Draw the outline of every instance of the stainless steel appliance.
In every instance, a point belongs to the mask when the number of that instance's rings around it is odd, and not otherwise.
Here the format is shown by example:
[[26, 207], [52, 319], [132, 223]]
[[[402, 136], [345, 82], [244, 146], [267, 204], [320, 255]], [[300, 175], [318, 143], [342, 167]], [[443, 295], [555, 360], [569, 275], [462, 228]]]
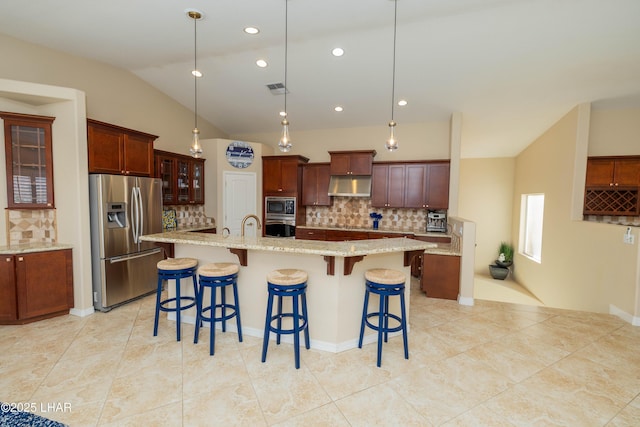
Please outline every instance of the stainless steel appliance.
[[152, 242], [139, 241], [140, 236], [162, 231], [162, 212], [161, 179], [115, 175], [94, 174], [89, 177], [92, 269], [94, 307], [100, 311], [107, 311], [118, 305], [155, 291], [157, 282], [156, 263], [163, 258], [162, 250]]
[[440, 210], [438, 211], [428, 211], [427, 216], [427, 221], [426, 232], [447, 232], [447, 226], [446, 211]]
[[296, 197], [285, 197], [269, 196], [265, 198], [265, 236], [270, 237], [295, 237], [296, 213]]

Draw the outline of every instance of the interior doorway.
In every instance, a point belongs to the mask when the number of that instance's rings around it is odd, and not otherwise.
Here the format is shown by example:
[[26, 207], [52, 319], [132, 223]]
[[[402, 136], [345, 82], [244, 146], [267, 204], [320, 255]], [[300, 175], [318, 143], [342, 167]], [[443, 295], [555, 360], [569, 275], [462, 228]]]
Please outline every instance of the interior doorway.
[[[225, 171], [223, 174], [224, 207], [223, 205], [223, 226], [229, 229], [231, 235], [240, 236], [242, 219], [248, 214], [255, 214], [259, 216], [256, 205], [256, 173], [250, 172], [229, 172]], [[254, 236], [261, 235], [261, 231], [253, 219], [246, 222], [245, 236]]]

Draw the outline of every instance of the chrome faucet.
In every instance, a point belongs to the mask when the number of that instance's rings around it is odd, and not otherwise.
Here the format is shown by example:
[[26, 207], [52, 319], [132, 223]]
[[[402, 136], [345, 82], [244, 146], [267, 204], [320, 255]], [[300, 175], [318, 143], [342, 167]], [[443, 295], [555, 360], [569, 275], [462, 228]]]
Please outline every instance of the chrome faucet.
[[245, 233], [245, 224], [248, 219], [253, 218], [255, 219], [257, 227], [260, 228], [261, 224], [260, 220], [258, 216], [253, 214], [248, 214], [242, 219], [241, 226], [241, 236], [244, 237]]

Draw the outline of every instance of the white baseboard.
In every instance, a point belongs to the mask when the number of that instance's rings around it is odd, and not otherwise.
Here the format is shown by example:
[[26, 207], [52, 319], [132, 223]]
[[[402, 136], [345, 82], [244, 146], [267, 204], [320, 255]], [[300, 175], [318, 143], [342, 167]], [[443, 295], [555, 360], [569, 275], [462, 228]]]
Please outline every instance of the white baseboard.
[[78, 309], [74, 308], [70, 309], [69, 314], [72, 315], [80, 317], [85, 317], [94, 314], [95, 311], [93, 305], [92, 307], [84, 309]]
[[473, 306], [474, 304], [474, 298], [458, 296], [458, 303], [461, 305], [469, 306]]
[[640, 326], [640, 317], [634, 316], [624, 311], [612, 304], [610, 304], [609, 309], [609, 313], [618, 317], [634, 326]]

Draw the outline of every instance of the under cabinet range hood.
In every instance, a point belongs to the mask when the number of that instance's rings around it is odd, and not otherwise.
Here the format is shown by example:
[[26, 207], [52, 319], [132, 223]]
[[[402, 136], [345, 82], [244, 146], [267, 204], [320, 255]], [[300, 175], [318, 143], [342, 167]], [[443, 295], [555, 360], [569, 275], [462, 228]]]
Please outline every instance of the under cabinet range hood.
[[361, 175], [356, 176], [352, 175], [347, 176], [341, 175], [330, 176], [328, 195], [331, 196], [364, 197], [371, 197], [371, 176]]

